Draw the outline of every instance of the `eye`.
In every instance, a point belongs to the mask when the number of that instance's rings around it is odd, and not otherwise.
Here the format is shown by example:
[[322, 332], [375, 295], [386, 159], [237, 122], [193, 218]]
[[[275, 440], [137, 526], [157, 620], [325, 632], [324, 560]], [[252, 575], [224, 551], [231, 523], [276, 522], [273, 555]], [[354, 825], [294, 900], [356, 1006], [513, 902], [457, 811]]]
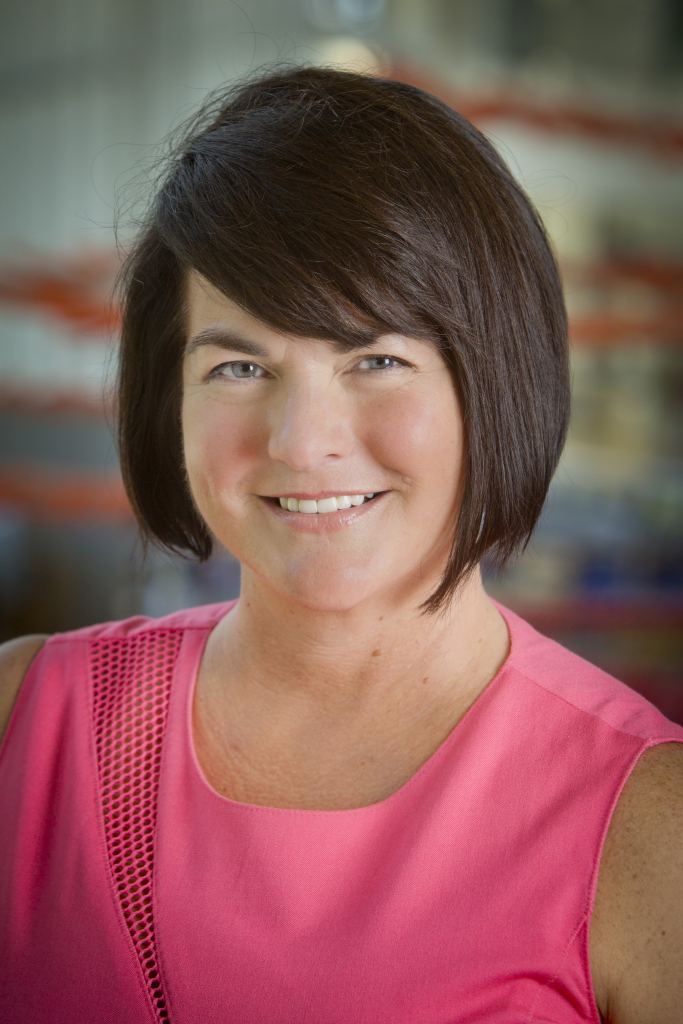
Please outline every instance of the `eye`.
[[[220, 379], [232, 381], [242, 381], [262, 379], [266, 372], [260, 365], [250, 361], [234, 360], [222, 363], [212, 369], [208, 375], [207, 379]], [[359, 362], [359, 366], [364, 369], [363, 364], [374, 363], [374, 366], [370, 366], [370, 370], [396, 370], [410, 365], [406, 361], [388, 355], [380, 354], [364, 357]]]
[[393, 370], [397, 368], [408, 366], [409, 364], [403, 360], [387, 355], [375, 355], [364, 357], [359, 363], [374, 362], [378, 362], [382, 364], [375, 367], [372, 369], [387, 370]]
[[260, 371], [264, 370], [259, 365], [249, 361], [230, 361], [217, 365], [208, 375], [209, 379], [214, 378], [222, 378], [230, 380], [244, 380], [261, 379], [252, 371]]

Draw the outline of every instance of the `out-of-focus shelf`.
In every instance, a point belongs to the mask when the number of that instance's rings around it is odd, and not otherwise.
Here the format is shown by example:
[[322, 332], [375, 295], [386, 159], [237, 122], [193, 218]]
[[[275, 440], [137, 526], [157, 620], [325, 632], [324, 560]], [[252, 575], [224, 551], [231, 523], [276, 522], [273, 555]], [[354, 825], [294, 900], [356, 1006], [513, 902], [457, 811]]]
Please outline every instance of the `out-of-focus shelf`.
[[668, 600], [659, 596], [634, 600], [582, 597], [539, 604], [532, 602], [509, 601], [510, 606], [537, 629], [604, 670], [642, 695], [671, 720], [683, 724], [683, 596], [678, 595]]
[[0, 504], [19, 509], [26, 515], [39, 520], [75, 521], [84, 520], [113, 520], [127, 523], [133, 521], [133, 514], [126, 496], [121, 479], [116, 475], [96, 475], [91, 473], [55, 472], [35, 469], [0, 470]]
[[629, 317], [606, 314], [599, 314], [571, 319], [569, 323], [569, 337], [571, 343], [587, 347], [616, 347], [648, 344], [683, 345], [683, 317], [679, 311], [665, 311], [660, 314], [647, 317]]
[[646, 628], [680, 628], [683, 633], [683, 596], [676, 596], [669, 600], [659, 596], [650, 598], [641, 598], [630, 600], [586, 597], [557, 601], [549, 601], [542, 604], [515, 602], [515, 611], [541, 631], [546, 630], [580, 629], [585, 630], [595, 629], [600, 631], [631, 627]]
[[52, 390], [31, 388], [3, 387], [0, 390], [0, 410], [13, 411], [38, 416], [49, 416], [77, 414], [98, 418], [112, 415], [113, 405], [104, 395], [96, 396], [78, 391]]
[[618, 116], [553, 100], [549, 103], [510, 91], [487, 95], [458, 92], [445, 80], [412, 64], [407, 60], [395, 59], [389, 70], [392, 76], [435, 94], [476, 124], [489, 121], [511, 121], [554, 135], [574, 134], [600, 142], [649, 151], [657, 159], [680, 160], [683, 155], [683, 129], [678, 121], [666, 119]]
[[683, 292], [683, 265], [680, 261], [651, 258], [610, 258], [581, 262], [560, 257], [560, 265], [564, 279], [592, 288], [630, 284], [646, 285], [661, 295], [669, 296], [674, 300], [678, 300]]
[[[673, 259], [616, 259], [605, 257], [582, 262], [561, 260], [563, 278], [568, 288], [593, 289], [644, 287], [656, 298], [654, 307], [624, 315], [608, 308], [585, 314], [570, 311], [570, 339], [576, 345], [630, 345], [643, 343], [683, 344], [683, 307], [679, 296], [683, 293], [683, 264]], [[36, 256], [32, 265], [0, 267], [0, 305], [41, 316], [63, 329], [66, 324], [71, 330], [70, 340], [75, 344], [95, 341], [110, 342], [120, 328], [121, 314], [110, 296], [116, 270], [113, 254], [106, 250], [98, 253], [65, 257], [54, 267], [46, 257]]]

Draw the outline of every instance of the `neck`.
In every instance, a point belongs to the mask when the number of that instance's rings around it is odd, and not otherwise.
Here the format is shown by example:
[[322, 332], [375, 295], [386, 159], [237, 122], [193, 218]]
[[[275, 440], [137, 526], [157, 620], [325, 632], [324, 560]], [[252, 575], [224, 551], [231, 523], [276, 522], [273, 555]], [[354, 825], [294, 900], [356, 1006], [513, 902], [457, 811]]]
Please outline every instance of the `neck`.
[[446, 701], [468, 703], [492, 679], [508, 654], [508, 633], [504, 621], [483, 588], [478, 569], [469, 578], [443, 616], [424, 616], [413, 608], [356, 607], [340, 612], [305, 608], [263, 589], [247, 574], [243, 574], [241, 598], [231, 613], [218, 625], [211, 639], [210, 673], [219, 699], [222, 692], [229, 701], [236, 696], [272, 712], [292, 712], [311, 721], [350, 724], [415, 707], [434, 707]]

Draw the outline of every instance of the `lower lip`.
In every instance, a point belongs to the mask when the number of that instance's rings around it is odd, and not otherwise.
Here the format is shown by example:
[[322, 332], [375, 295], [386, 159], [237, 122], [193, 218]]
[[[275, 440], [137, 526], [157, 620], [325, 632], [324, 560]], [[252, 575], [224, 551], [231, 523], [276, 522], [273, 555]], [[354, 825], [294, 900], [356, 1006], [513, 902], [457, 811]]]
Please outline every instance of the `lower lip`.
[[283, 509], [280, 505], [266, 499], [260, 499], [270, 512], [283, 523], [294, 529], [302, 532], [319, 533], [333, 531], [351, 525], [361, 519], [371, 515], [374, 509], [381, 504], [389, 492], [383, 492], [370, 501], [366, 501], [362, 505], [327, 513], [308, 513], [293, 512]]

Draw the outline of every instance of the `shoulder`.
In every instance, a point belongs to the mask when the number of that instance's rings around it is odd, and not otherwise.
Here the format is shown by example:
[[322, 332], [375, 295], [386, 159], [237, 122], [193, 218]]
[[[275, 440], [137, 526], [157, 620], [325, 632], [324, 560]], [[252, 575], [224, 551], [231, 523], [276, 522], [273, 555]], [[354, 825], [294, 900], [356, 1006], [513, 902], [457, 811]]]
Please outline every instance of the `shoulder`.
[[[598, 666], [551, 638], [540, 633], [525, 620], [510, 612], [512, 644], [509, 663], [527, 679], [544, 691], [557, 697], [577, 711], [589, 715], [611, 727], [621, 729], [626, 721], [634, 735], [640, 735], [638, 712], [648, 709], [657, 710], [641, 694]], [[641, 737], [646, 738], [650, 730], [645, 723]]]
[[17, 638], [0, 644], [0, 741], [2, 740], [19, 693], [21, 685], [33, 660], [48, 639], [48, 634], [34, 634]]
[[112, 641], [118, 644], [123, 640], [148, 644], [156, 640], [163, 644], [171, 634], [178, 640], [185, 631], [205, 632], [212, 629], [224, 615], [236, 605], [237, 599], [187, 608], [158, 617], [137, 614], [123, 619], [98, 623], [54, 634], [34, 634], [21, 637], [0, 644], [0, 743], [3, 738], [21, 689], [21, 685], [32, 662], [47, 641], [51, 640], [61, 648], [74, 649], [73, 645], [81, 646]]
[[683, 797], [683, 743], [667, 742], [652, 746], [640, 756], [620, 795], [607, 833], [601, 861], [595, 907], [590, 930], [591, 964], [602, 1013], [608, 1024], [674, 1024], [680, 1020], [680, 1008], [683, 1003]]

